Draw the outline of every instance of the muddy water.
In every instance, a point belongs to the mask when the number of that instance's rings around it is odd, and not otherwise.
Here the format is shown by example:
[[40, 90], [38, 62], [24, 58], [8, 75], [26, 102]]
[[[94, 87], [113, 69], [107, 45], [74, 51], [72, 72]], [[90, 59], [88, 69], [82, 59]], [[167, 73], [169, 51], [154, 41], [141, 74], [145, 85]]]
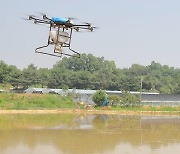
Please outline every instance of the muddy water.
[[33, 115], [17, 114], [15, 115], [0, 115], [0, 154], [41, 154], [39, 153], [48, 154], [69, 154], [73, 153], [81, 154], [90, 153], [97, 154], [101, 153], [106, 154], [121, 154], [171, 154], [169, 153], [180, 154], [180, 117], [167, 117], [137, 116], [104, 115], [85, 115], [61, 114]]

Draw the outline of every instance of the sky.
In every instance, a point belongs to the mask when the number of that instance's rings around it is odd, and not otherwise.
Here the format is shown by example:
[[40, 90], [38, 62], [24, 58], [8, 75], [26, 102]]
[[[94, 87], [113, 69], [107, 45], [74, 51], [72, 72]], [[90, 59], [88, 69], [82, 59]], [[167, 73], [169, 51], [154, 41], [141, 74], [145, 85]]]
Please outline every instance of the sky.
[[54, 64], [60, 60], [59, 58], [40, 54], [35, 54], [35, 48], [46, 44], [49, 32], [47, 27], [33, 24], [29, 21], [22, 20], [22, 18], [32, 14], [39, 16], [39, 12], [45, 13], [50, 17], [54, 16], [67, 18], [68, 17], [72, 17], [77, 18], [74, 23], [89, 22], [98, 27], [93, 33], [75, 33], [72, 42], [72, 48], [81, 53], [92, 54], [97, 57], [103, 57], [107, 60], [111, 60], [115, 61], [117, 67], [121, 68], [125, 68], [129, 67], [133, 64], [148, 65], [153, 61], [158, 62], [163, 65], [168, 65], [176, 68], [180, 68], [180, 1], [178, 0], [98, 0], [75, 0], [77, 1], [58, 0], [0, 0], [0, 47], [0, 60], [1, 60], [10, 65], [14, 65], [21, 69], [26, 68], [29, 64], [33, 64], [39, 68], [43, 67], [52, 68]]

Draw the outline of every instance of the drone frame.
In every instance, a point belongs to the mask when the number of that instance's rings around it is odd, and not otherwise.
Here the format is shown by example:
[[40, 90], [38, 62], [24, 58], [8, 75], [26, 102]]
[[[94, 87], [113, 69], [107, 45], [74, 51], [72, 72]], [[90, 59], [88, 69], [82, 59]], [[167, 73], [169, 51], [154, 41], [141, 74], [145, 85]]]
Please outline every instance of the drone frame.
[[[62, 46], [63, 48], [67, 48], [74, 53], [75, 53], [75, 55], [71, 54], [63, 53], [64, 52], [59, 53], [55, 51], [57, 50], [55, 49], [57, 44], [52, 42], [51, 41], [50, 35], [48, 38], [47, 45], [42, 46], [38, 47], [35, 49], [35, 53], [39, 53], [49, 55], [51, 56], [62, 57], [62, 55], [69, 56], [77, 57], [80, 58], [80, 53], [77, 52], [71, 48], [71, 44], [72, 36], [73, 29], [72, 27], [68, 27], [70, 28], [70, 33], [68, 37], [69, 39], [68, 43], [63, 43]], [[56, 39], [58, 42], [59, 36], [63, 36], [61, 35], [59, 35], [61, 28], [64, 33], [65, 29], [64, 27], [62, 28], [60, 24], [58, 26], [57, 23], [54, 27], [54, 23], [50, 23], [50, 26], [49, 31], [53, 30], [52, 29], [52, 28], [56, 28], [57, 26], [57, 39]], [[54, 50], [54, 54], [53, 54], [46, 52], [39, 51], [40, 49], [48, 47], [50, 44], [54, 44], [55, 46]], [[61, 55], [58, 55], [59, 54]]]
[[[54, 17], [51, 19], [46, 16], [46, 15], [41, 13], [42, 15], [42, 19], [33, 15], [29, 15], [29, 18], [24, 20], [33, 20], [35, 24], [46, 24], [50, 25], [49, 28], [49, 32], [53, 31], [52, 30], [52, 28], [56, 29], [56, 42], [53, 41], [50, 35], [49, 33], [49, 35], [47, 43], [47, 45], [42, 46], [38, 47], [35, 49], [35, 53], [39, 53], [49, 55], [51, 56], [62, 57], [62, 55], [68, 56], [72, 56], [80, 58], [80, 53], [79, 53], [71, 48], [71, 43], [73, 30], [77, 31], [78, 33], [79, 29], [83, 29], [90, 30], [92, 33], [93, 29], [98, 27], [92, 27], [90, 23], [80, 24], [73, 24], [71, 21], [72, 18], [68, 18], [67, 20], [62, 18], [57, 18], [53, 19]], [[54, 49], [54, 53], [50, 53], [41, 51], [40, 50], [49, 46], [50, 45], [55, 45]], [[56, 51], [57, 47], [60, 43], [60, 48], [67, 48], [75, 54], [64, 53], [63, 51], [59, 52]], [[69, 37], [68, 42], [58, 42], [59, 37], [62, 37], [60, 36]], [[62, 35], [60, 35], [60, 32], [65, 32], [67, 29], [69, 32], [68, 36]]]

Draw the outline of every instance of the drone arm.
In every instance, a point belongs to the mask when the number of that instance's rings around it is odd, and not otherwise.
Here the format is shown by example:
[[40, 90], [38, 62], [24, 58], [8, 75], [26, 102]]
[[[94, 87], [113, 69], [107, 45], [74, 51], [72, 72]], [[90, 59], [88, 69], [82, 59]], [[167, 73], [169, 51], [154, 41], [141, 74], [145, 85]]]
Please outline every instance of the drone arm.
[[51, 23], [49, 21], [37, 20], [33, 20], [37, 22], [36, 23], [49, 24]]
[[92, 25], [89, 24], [77, 24], [73, 25], [73, 27], [88, 27]]
[[50, 21], [52, 21], [48, 18], [44, 19], [37, 18], [33, 16], [29, 16], [29, 20], [33, 20], [35, 24], [36, 23], [41, 23], [46, 24], [50, 24]]

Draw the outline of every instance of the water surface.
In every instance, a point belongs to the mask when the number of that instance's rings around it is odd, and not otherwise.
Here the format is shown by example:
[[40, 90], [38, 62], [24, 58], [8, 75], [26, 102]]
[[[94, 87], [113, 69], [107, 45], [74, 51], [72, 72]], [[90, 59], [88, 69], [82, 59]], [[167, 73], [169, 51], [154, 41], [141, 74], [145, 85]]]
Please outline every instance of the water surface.
[[34, 154], [40, 154], [38, 153], [48, 154], [75, 153], [79, 154], [90, 153], [96, 154], [100, 153], [107, 154], [118, 153], [149, 154], [167, 154], [171, 153], [176, 154], [180, 154], [180, 117], [167, 117], [139, 116], [104, 115], [94, 115], [60, 114], [34, 115], [16, 114], [14, 115], [0, 115], [0, 153], [3, 154], [19, 153]]

